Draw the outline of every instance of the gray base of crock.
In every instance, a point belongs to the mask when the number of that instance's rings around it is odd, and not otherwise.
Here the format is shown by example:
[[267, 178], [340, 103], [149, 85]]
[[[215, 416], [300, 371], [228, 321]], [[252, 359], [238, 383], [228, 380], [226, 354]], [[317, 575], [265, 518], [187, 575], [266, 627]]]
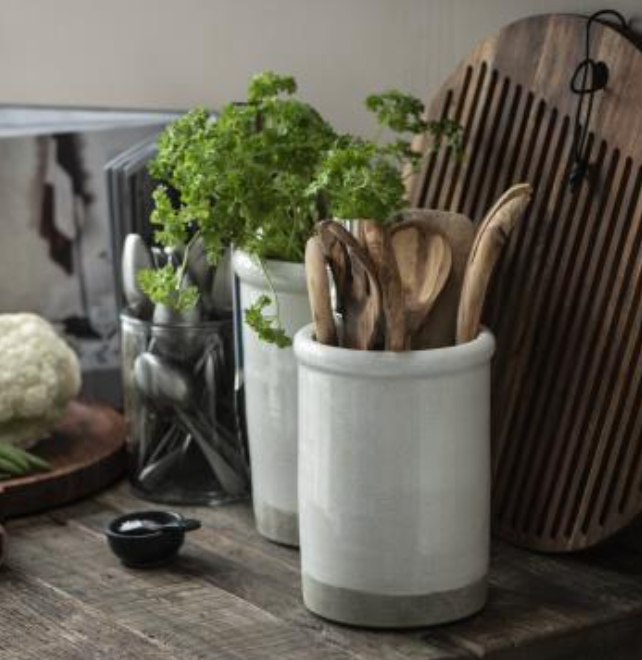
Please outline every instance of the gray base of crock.
[[468, 617], [482, 609], [487, 600], [487, 585], [485, 579], [464, 587], [452, 590], [423, 595], [413, 595], [405, 596], [378, 594], [343, 588], [324, 584], [303, 573], [302, 579], [303, 597], [306, 607], [315, 614], [327, 619], [346, 624], [376, 628], [408, 628], [440, 624]]
[[260, 534], [269, 540], [277, 543], [299, 548], [299, 533], [298, 514], [283, 511], [261, 502], [254, 500], [254, 510], [256, 526]]

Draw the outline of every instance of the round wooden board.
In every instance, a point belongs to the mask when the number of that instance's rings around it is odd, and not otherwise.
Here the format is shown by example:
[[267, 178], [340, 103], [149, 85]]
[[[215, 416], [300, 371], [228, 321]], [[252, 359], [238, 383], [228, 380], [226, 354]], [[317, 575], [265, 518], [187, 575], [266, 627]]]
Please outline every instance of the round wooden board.
[[412, 186], [413, 205], [460, 212], [477, 222], [503, 190], [518, 182], [530, 182], [535, 191], [522, 223], [512, 234], [498, 267], [484, 319], [497, 336], [497, 351], [493, 367], [493, 526], [496, 534], [525, 547], [546, 551], [568, 551], [589, 547], [615, 533], [642, 512], [642, 195], [642, 50], [630, 33], [599, 22], [591, 30], [591, 56], [606, 63], [610, 73], [606, 89], [596, 95], [588, 143], [592, 175], [573, 189], [569, 185], [577, 97], [568, 90], [572, 74], [584, 57], [586, 17], [553, 14], [531, 17], [509, 25], [479, 45], [448, 79], [431, 105], [430, 117], [450, 117], [464, 126], [464, 158], [457, 158], [446, 149], [428, 155]]
[[0, 519], [30, 514], [63, 505], [101, 490], [122, 476], [126, 468], [126, 425], [123, 417], [112, 408], [72, 401], [65, 416], [52, 436], [40, 442], [36, 449], [37, 454], [50, 462], [53, 470], [16, 479], [0, 482]]

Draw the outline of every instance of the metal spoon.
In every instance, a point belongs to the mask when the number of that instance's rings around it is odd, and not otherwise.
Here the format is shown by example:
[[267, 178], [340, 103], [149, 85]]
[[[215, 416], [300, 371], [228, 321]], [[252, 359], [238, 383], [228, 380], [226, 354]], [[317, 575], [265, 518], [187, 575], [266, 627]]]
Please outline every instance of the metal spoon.
[[206, 250], [202, 236], [197, 236], [189, 245], [186, 264], [187, 270], [196, 286], [202, 291], [208, 289], [211, 285], [213, 270], [212, 266], [208, 262]]
[[211, 318], [216, 316], [215, 302], [213, 298], [212, 291], [216, 268], [209, 263], [205, 246], [202, 236], [198, 236], [189, 246], [186, 264], [188, 272], [192, 281], [198, 288], [203, 309], [206, 317]]
[[[140, 472], [137, 479], [147, 490], [152, 490], [160, 484], [167, 475], [181, 459], [185, 452], [185, 442], [180, 446], [176, 447], [161, 457], [156, 460], [150, 461]], [[186, 438], [191, 439], [189, 435]]]
[[[144, 352], [136, 360], [134, 366], [134, 380], [141, 394], [149, 401], [150, 405], [163, 409], [172, 409], [182, 424], [191, 433], [209, 464], [225, 491], [232, 495], [240, 495], [246, 491], [246, 479], [230, 466], [229, 462], [219, 453], [222, 449], [220, 442], [216, 442], [217, 446], [213, 448], [198, 423], [194, 421], [192, 415], [200, 416], [193, 406], [195, 395], [188, 379], [183, 373], [157, 356]], [[217, 433], [215, 441], [220, 437]]]
[[142, 270], [154, 267], [152, 256], [150, 251], [140, 235], [131, 233], [127, 235], [123, 247], [121, 264], [123, 293], [128, 309], [138, 318], [147, 319], [151, 314], [153, 305], [138, 283], [138, 275]]
[[168, 453], [167, 450], [173, 448], [178, 440], [180, 441], [181, 432], [174, 424], [171, 424], [151, 452], [148, 460], [147, 461], [148, 464], [152, 463], [158, 460], [163, 454]]
[[[190, 362], [200, 354], [199, 337], [199, 329], [195, 327], [199, 324], [202, 318], [201, 310], [198, 305], [186, 311], [179, 311], [163, 304], [157, 304], [154, 308], [152, 319], [153, 323], [151, 331], [151, 336], [153, 340], [153, 350], [156, 354], [185, 362]], [[190, 281], [185, 282], [189, 285]]]
[[198, 395], [189, 376], [177, 367], [148, 352], [140, 355], [134, 365], [134, 378], [137, 386], [141, 392], [156, 408], [170, 410], [176, 414], [188, 432], [192, 434], [197, 442], [202, 439], [209, 447], [210, 443], [207, 438], [211, 437], [214, 443], [214, 449], [223, 456], [226, 462], [234, 466], [235, 470], [247, 480], [249, 479], [247, 465], [239, 453], [234, 435], [214, 418], [211, 424], [196, 405]]
[[214, 311], [220, 316], [228, 316], [232, 313], [233, 303], [233, 277], [231, 257], [231, 250], [228, 248], [217, 266], [212, 279], [211, 298]]
[[[190, 426], [197, 424], [200, 428], [197, 435], [206, 436], [210, 426], [202, 413], [195, 405], [198, 397], [193, 387], [189, 376], [177, 367], [150, 353], [146, 352], [139, 355], [134, 364], [134, 378], [136, 385], [143, 396], [157, 409], [163, 411], [169, 410], [181, 416], [188, 413]], [[217, 450], [221, 450], [224, 443], [220, 440], [227, 440], [228, 435], [216, 433], [213, 437]], [[233, 445], [222, 449], [237, 451]], [[217, 424], [217, 431], [221, 425]]]
[[157, 246], [152, 246], [151, 251], [152, 257], [155, 268], [159, 269], [165, 266], [167, 262], [167, 256], [162, 248]]
[[177, 245], [172, 247], [165, 247], [164, 252], [166, 256], [167, 262], [173, 265], [174, 269], [179, 269], [183, 263], [184, 251], [185, 247], [181, 245]]

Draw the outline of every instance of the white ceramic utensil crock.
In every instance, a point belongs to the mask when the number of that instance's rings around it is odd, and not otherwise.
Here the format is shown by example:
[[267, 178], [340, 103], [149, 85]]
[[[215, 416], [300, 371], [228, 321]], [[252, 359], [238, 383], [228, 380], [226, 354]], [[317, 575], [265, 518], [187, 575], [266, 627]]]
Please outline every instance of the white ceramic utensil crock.
[[[244, 322], [242, 331], [246, 412], [251, 468], [254, 512], [258, 531], [268, 539], [288, 545], [298, 546], [297, 465], [297, 365], [292, 348], [279, 348], [260, 339]], [[278, 297], [280, 320], [288, 335], [292, 336], [311, 319], [303, 264], [271, 261], [266, 264], [272, 286]], [[245, 310], [261, 295], [274, 296], [263, 271], [257, 261], [244, 252], [236, 251], [233, 257], [234, 268], [240, 280], [240, 295], [241, 309]], [[275, 314], [273, 305], [264, 311], [266, 315]]]
[[395, 352], [358, 351], [322, 345], [314, 340], [311, 325], [296, 334], [295, 351], [299, 366], [299, 510], [303, 595], [307, 608], [326, 618], [349, 624], [376, 627], [405, 627], [429, 625], [463, 618], [481, 609], [485, 603], [489, 548], [490, 480], [490, 363], [495, 344], [493, 336], [485, 329], [474, 341], [457, 346], [423, 351]]

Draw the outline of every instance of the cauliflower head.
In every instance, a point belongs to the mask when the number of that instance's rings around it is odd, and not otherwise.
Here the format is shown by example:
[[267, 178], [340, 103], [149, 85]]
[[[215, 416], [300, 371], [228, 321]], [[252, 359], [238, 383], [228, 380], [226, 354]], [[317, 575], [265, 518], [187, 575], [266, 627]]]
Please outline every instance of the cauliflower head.
[[6, 441], [27, 448], [47, 435], [55, 423], [60, 419], [68, 402], [79, 393], [81, 382], [80, 369], [76, 355], [46, 320], [34, 314], [20, 313], [16, 314], [0, 314], [0, 441]]

